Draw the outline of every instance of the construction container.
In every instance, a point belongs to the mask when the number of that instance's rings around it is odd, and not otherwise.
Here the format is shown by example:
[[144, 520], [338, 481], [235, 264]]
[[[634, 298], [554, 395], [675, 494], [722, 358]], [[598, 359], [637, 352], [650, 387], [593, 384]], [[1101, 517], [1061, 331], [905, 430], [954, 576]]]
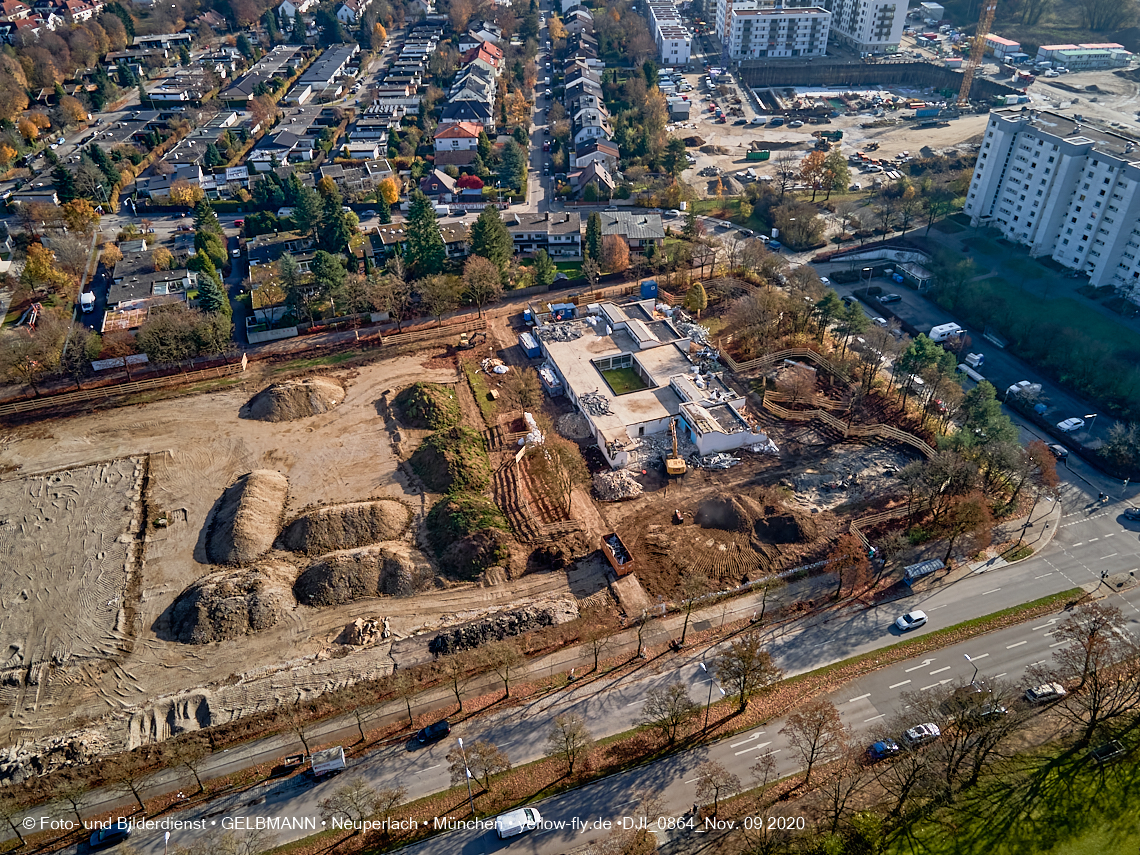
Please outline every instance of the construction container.
[[762, 150], [760, 151], [751, 151], [746, 154], [746, 160], [751, 161], [767, 161], [770, 157], [770, 151], [766, 150]]
[[625, 546], [618, 535], [614, 532], [601, 537], [602, 550], [618, 577], [622, 577], [634, 571], [634, 561], [632, 555]]
[[936, 107], [923, 107], [916, 110], [915, 114], [916, 118], [930, 118], [937, 117], [940, 112], [940, 108]]
[[640, 295], [642, 299], [655, 299], [658, 295], [658, 283], [654, 280], [645, 280], [640, 283]]
[[519, 335], [518, 340], [520, 347], [528, 358], [535, 358], [541, 356], [541, 351], [539, 346], [534, 337], [529, 333], [524, 332]]

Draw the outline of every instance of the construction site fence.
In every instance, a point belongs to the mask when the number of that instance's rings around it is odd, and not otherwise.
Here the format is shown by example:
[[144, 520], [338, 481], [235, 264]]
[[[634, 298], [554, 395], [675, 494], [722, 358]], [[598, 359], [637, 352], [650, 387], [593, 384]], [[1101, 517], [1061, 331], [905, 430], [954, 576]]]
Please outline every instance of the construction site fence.
[[881, 424], [863, 425], [849, 425], [825, 411], [817, 409], [807, 410], [789, 410], [765, 397], [761, 405], [774, 415], [787, 420], [808, 421], [817, 419], [846, 437], [853, 437], [891, 439], [912, 447], [929, 459], [936, 454], [935, 449], [921, 439], [890, 425]]
[[793, 404], [802, 403], [820, 409], [847, 412], [851, 406], [850, 398], [840, 401], [834, 400], [817, 394], [797, 399], [793, 393], [777, 391], [766, 391], [764, 395], [765, 399], [778, 404], [789, 403]]
[[379, 337], [379, 344], [383, 347], [391, 347], [428, 342], [432, 342], [445, 337], [449, 338], [465, 332], [469, 333], [485, 330], [487, 326], [486, 318], [466, 319], [461, 323], [454, 323], [449, 325]]
[[[741, 363], [736, 361], [721, 347], [720, 360], [734, 373], [747, 372], [770, 368], [785, 360], [807, 360], [849, 384], [851, 379], [846, 372], [836, 366], [824, 356], [809, 348], [791, 348], [769, 354]], [[723, 340], [723, 346], [730, 345], [734, 337], [730, 335]]]
[[240, 361], [228, 365], [179, 374], [152, 378], [90, 389], [12, 402], [0, 405], [0, 416], [30, 412], [47, 408], [67, 406], [76, 403], [105, 400], [118, 396], [174, 385], [181, 385], [211, 379], [216, 379], [243, 372], [244, 366]]

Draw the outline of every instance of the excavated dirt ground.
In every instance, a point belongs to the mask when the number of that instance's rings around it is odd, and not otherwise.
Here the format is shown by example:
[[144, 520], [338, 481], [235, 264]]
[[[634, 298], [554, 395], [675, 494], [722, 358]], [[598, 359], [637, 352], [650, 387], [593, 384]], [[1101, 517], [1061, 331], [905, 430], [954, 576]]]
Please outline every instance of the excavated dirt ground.
[[[174, 600], [197, 580], [219, 570], [206, 555], [206, 520], [228, 485], [254, 469], [276, 470], [289, 479], [285, 520], [313, 507], [388, 497], [404, 501], [419, 522], [434, 500], [406, 481], [393, 450], [412, 438], [397, 435], [380, 398], [416, 380], [458, 384], [454, 360], [432, 352], [382, 361], [353, 370], [328, 372], [346, 387], [346, 399], [333, 410], [298, 421], [267, 423], [241, 417], [246, 402], [273, 379], [261, 375], [229, 390], [5, 429], [0, 439], [0, 563], [23, 568], [0, 587], [6, 612], [0, 619], [0, 642], [10, 645], [7, 663], [19, 687], [0, 693], [0, 746], [21, 743], [34, 752], [36, 740], [95, 720], [85, 731], [117, 750], [165, 738], [173, 728], [221, 723], [390, 671], [392, 640], [476, 618], [487, 608], [570, 591], [565, 573], [540, 573], [488, 588], [455, 583], [426, 598], [370, 599], [322, 609], [297, 606], [264, 631], [203, 646], [178, 643], [171, 624]], [[390, 620], [393, 639], [345, 653], [334, 642], [355, 619]], [[146, 522], [137, 496], [144, 478], [135, 461], [148, 461]], [[141, 560], [130, 561], [139, 527], [146, 527]]]

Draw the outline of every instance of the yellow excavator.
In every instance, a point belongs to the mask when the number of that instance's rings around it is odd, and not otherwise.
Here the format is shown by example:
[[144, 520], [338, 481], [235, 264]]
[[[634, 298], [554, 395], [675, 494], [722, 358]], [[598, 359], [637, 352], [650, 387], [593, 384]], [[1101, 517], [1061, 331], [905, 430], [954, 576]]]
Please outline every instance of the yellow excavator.
[[679, 476], [684, 475], [687, 471], [687, 465], [685, 461], [679, 454], [678, 447], [677, 428], [676, 426], [677, 420], [673, 419], [670, 424], [670, 428], [672, 440], [672, 451], [671, 455], [665, 458], [665, 467], [668, 476]]

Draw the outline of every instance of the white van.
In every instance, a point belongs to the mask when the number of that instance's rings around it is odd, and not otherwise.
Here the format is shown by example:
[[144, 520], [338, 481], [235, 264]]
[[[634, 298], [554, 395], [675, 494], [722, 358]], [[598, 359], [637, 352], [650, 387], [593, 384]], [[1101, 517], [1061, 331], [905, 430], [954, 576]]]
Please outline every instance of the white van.
[[82, 312], [85, 314], [93, 312], [95, 305], [95, 296], [93, 292], [85, 291], [80, 294], [80, 304]]
[[500, 839], [512, 837], [537, 828], [543, 820], [538, 811], [532, 808], [522, 808], [502, 815], [496, 818], [495, 823], [496, 831]]

